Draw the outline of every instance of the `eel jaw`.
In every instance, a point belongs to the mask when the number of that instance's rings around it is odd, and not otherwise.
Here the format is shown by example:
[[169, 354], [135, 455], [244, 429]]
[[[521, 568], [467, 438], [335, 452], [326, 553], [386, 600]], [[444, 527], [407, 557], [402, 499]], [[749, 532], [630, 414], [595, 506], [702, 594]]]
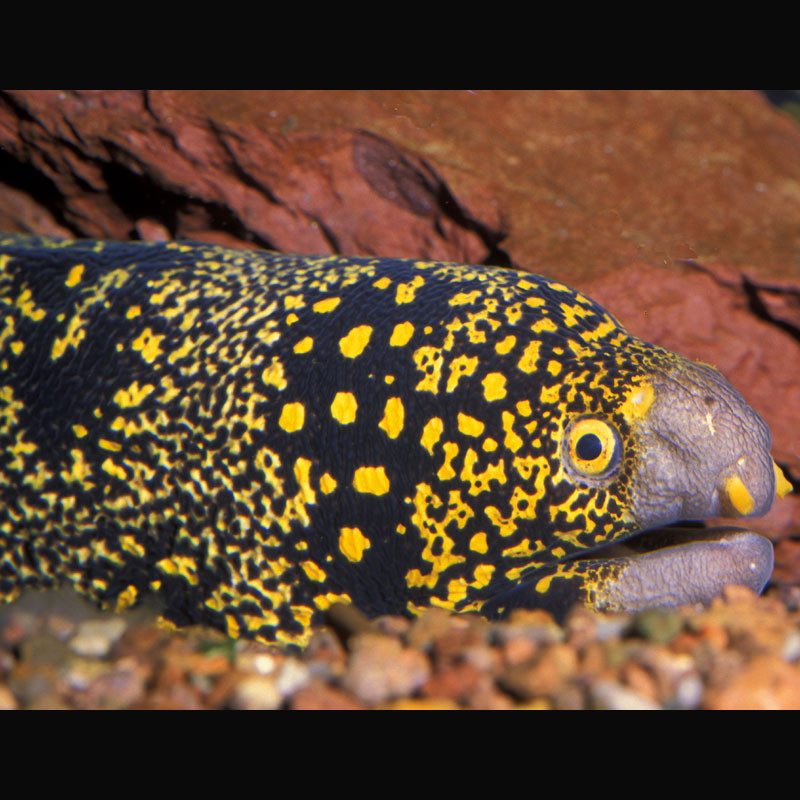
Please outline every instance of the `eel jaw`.
[[[745, 586], [758, 594], [764, 589], [773, 571], [774, 561], [773, 547], [769, 540], [751, 531], [730, 527], [723, 527], [703, 530], [673, 528], [647, 532], [612, 551], [610, 557], [616, 568], [596, 585], [592, 607], [601, 611], [637, 611], [649, 608], [700, 604], [707, 605], [730, 584]], [[630, 545], [638, 548], [653, 547], [657, 548], [636, 553]], [[663, 540], [669, 546], [659, 546]]]

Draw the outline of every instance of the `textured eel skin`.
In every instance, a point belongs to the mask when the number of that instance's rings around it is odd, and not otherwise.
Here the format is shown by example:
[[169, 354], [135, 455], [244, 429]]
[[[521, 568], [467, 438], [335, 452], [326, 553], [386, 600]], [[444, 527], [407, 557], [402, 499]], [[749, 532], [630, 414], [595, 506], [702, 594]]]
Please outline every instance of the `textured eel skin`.
[[352, 603], [367, 613], [416, 613], [430, 605], [499, 617], [515, 606], [544, 607], [560, 616], [575, 601], [609, 609], [706, 600], [731, 580], [761, 590], [772, 569], [772, 546], [754, 534], [725, 531], [644, 555], [592, 553], [644, 530], [686, 518], [764, 513], [788, 485], [769, 456], [770, 434], [764, 423], [717, 371], [633, 338], [601, 306], [558, 282], [509, 270], [409, 260], [281, 255], [175, 242], [162, 244], [68, 241], [0, 235], [0, 598], [13, 599], [25, 586], [50, 586], [64, 580], [105, 605], [125, 608], [150, 591], [162, 595], [166, 619], [178, 625], [200, 621], [237, 635], [302, 646], [332, 603]]

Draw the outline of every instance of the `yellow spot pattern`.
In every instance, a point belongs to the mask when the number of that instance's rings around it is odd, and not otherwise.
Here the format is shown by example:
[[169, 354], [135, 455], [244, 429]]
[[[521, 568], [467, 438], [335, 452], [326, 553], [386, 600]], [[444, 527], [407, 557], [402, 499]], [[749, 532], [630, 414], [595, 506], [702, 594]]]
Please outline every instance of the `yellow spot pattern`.
[[339, 345], [341, 353], [347, 358], [353, 359], [358, 357], [368, 345], [373, 330], [371, 326], [366, 325], [362, 325], [354, 328], [344, 337], [340, 340]]
[[433, 417], [428, 421], [424, 427], [421, 442], [422, 446], [431, 454], [433, 454], [433, 448], [441, 436], [443, 429], [443, 421], [438, 417]]
[[65, 284], [66, 286], [71, 288], [76, 286], [81, 282], [85, 268], [85, 265], [81, 264], [77, 264], [69, 270]]
[[357, 562], [361, 561], [364, 551], [370, 548], [371, 544], [368, 538], [357, 528], [343, 527], [340, 532], [338, 546], [343, 555], [351, 562]]
[[484, 396], [486, 400], [490, 402], [503, 399], [507, 396], [506, 385], [506, 378], [504, 374], [496, 372], [486, 374], [482, 381]]
[[358, 404], [354, 395], [350, 392], [338, 392], [335, 397], [331, 405], [331, 413], [335, 420], [343, 425], [351, 424], [355, 421]]
[[481, 421], [462, 413], [458, 413], [458, 428], [460, 432], [468, 436], [475, 437], [480, 436], [483, 432], [486, 426]]
[[302, 429], [305, 421], [305, 407], [300, 402], [286, 403], [282, 408], [279, 423], [280, 427], [285, 431], [289, 433], [293, 433]]
[[294, 347], [294, 352], [298, 354], [302, 354], [310, 352], [313, 347], [313, 338], [308, 336], [298, 342]]
[[329, 313], [338, 307], [342, 299], [338, 297], [331, 297], [319, 301], [313, 304], [313, 310], [317, 313]]
[[391, 397], [386, 402], [383, 419], [379, 422], [379, 427], [384, 430], [390, 439], [396, 439], [402, 431], [404, 424], [404, 406], [401, 398], [397, 397]]
[[149, 363], [154, 362], [162, 353], [160, 345], [165, 336], [162, 334], [154, 334], [148, 326], [142, 333], [132, 344], [134, 350], [140, 352], [143, 359]]
[[413, 335], [414, 331], [414, 325], [406, 320], [405, 322], [399, 323], [394, 327], [392, 335], [389, 342], [390, 346], [395, 347], [401, 347], [407, 344]]
[[371, 466], [356, 468], [353, 480], [353, 486], [357, 492], [379, 495], [386, 494], [390, 488], [390, 483], [383, 466], [375, 467]]

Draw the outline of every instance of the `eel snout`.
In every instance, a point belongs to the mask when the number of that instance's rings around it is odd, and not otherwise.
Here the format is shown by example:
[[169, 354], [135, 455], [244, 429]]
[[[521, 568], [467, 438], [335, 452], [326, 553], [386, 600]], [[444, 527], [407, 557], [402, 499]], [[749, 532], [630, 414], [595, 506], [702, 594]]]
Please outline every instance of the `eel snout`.
[[764, 515], [770, 509], [776, 497], [783, 497], [792, 488], [770, 456], [771, 438], [769, 427], [715, 368], [681, 359], [673, 369], [652, 375], [653, 402], [647, 412], [634, 422], [641, 452], [633, 482], [633, 517], [642, 529], [692, 519], [703, 519], [714, 516], [737, 517]]

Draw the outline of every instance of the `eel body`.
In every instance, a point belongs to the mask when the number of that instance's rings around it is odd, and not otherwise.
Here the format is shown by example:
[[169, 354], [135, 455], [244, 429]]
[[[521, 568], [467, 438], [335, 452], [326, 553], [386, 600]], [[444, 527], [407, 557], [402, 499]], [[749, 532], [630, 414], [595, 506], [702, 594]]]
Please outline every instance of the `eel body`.
[[610, 609], [707, 600], [727, 582], [744, 583], [760, 591], [772, 570], [770, 542], [747, 532], [710, 532], [688, 542], [664, 533], [656, 551], [603, 554], [601, 548], [677, 520], [764, 513], [788, 485], [770, 457], [768, 427], [716, 370], [631, 337], [599, 304], [555, 281], [511, 270], [410, 260], [294, 256], [174, 242], [163, 244], [68, 241], [0, 235], [0, 597], [11, 600], [26, 586], [50, 586], [65, 580], [102, 604], [124, 608], [152, 591], [163, 597], [165, 618], [178, 625], [201, 622], [240, 636], [301, 647], [332, 603], [352, 603], [368, 614], [414, 614], [431, 605], [499, 617], [518, 606], [545, 607], [559, 616], [575, 601]]

